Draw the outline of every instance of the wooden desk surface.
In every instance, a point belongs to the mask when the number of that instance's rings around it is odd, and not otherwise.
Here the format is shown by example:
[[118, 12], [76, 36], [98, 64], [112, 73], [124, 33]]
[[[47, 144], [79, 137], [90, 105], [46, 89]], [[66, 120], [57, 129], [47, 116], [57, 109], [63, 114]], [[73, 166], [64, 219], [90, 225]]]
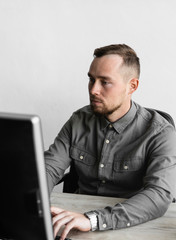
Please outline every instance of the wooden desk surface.
[[[176, 203], [172, 203], [167, 211], [163, 217], [156, 219], [140, 225], [129, 228], [117, 230], [100, 231], [92, 232], [86, 232], [86, 233], [75, 230], [72, 230], [68, 236], [70, 238], [73, 240], [82, 239], [86, 240], [90, 239], [101, 240], [176, 240]], [[73, 194], [59, 193], [53, 192], [51, 196], [51, 205], [56, 206], [68, 210], [78, 212], [83, 212], [100, 208], [110, 205], [114, 206], [117, 202], [121, 202], [124, 200], [122, 199], [106, 197], [93, 196]]]

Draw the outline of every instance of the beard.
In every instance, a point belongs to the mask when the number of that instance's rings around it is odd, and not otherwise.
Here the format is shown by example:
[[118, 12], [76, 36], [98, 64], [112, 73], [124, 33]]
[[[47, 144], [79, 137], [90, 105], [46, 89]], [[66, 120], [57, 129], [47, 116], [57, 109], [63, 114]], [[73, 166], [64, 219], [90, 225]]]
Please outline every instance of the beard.
[[121, 104], [119, 104], [115, 106], [108, 106], [110, 107], [106, 106], [101, 100], [101, 106], [97, 106], [93, 104], [92, 103], [90, 100], [90, 104], [92, 111], [96, 114], [94, 115], [100, 116], [104, 116], [106, 117], [112, 114], [116, 111], [121, 107]]

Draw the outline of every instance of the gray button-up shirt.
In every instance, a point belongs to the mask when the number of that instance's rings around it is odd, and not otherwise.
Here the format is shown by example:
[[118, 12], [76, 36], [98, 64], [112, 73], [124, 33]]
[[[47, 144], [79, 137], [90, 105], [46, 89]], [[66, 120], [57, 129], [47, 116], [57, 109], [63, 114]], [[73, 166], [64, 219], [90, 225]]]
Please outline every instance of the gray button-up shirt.
[[165, 119], [155, 111], [150, 111], [133, 102], [127, 114], [114, 123], [110, 123], [103, 117], [99, 117], [94, 114], [89, 105], [75, 112], [63, 127], [55, 140], [54, 144], [50, 146], [49, 150], [45, 152], [46, 168], [50, 192], [53, 187], [63, 175], [65, 171], [69, 166], [73, 160], [79, 177], [79, 193], [127, 198], [126, 202], [113, 206], [109, 206], [103, 209], [95, 210], [98, 217], [98, 230], [116, 229], [131, 226], [142, 223], [161, 216], [164, 214], [176, 193], [176, 135], [174, 127]]

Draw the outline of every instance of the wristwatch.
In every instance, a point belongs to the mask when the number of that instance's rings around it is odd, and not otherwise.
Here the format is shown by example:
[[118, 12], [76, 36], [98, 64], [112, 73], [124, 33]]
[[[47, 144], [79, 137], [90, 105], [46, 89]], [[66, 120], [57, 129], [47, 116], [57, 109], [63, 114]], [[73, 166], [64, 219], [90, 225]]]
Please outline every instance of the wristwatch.
[[98, 229], [98, 220], [96, 212], [92, 211], [89, 212], [84, 213], [84, 214], [90, 221], [91, 227], [91, 231], [94, 231]]

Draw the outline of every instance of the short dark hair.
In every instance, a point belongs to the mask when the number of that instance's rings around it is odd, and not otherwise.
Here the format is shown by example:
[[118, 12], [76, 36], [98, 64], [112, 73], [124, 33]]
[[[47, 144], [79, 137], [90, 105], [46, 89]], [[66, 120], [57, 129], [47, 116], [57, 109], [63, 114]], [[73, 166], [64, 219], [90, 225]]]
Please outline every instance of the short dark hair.
[[135, 70], [136, 73], [138, 78], [139, 78], [140, 72], [140, 61], [136, 53], [132, 48], [125, 44], [113, 44], [111, 45], [110, 45], [95, 49], [94, 52], [94, 57], [96, 57], [98, 58], [103, 56], [112, 54], [116, 54], [122, 57], [123, 61], [123, 64], [121, 65], [125, 66], [130, 67]]

